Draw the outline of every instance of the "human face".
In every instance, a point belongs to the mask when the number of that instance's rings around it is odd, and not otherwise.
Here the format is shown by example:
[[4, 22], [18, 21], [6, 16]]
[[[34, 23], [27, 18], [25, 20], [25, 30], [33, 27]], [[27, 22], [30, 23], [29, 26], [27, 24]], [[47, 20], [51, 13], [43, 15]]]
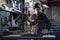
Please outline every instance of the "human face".
[[35, 8], [35, 12], [38, 16], [39, 12], [39, 8]]

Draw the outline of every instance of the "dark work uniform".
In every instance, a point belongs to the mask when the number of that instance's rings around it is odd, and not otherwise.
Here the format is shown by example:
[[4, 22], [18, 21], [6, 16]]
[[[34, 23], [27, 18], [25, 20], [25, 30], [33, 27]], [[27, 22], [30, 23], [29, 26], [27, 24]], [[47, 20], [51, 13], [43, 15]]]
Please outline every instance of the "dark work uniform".
[[[31, 22], [31, 24], [32, 26], [38, 24], [38, 30], [37, 34], [41, 34], [41, 31], [44, 29], [48, 29], [48, 31], [51, 25], [50, 21], [49, 20], [45, 14], [41, 13], [39, 13], [39, 15], [36, 20], [37, 21]], [[33, 17], [35, 15], [34, 13]]]

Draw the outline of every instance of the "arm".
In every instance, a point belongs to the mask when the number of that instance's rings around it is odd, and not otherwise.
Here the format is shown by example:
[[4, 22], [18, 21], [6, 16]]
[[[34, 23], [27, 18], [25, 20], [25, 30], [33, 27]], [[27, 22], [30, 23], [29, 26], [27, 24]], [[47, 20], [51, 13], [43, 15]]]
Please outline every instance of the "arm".
[[36, 20], [37, 18], [35, 14], [34, 14], [30, 16], [29, 19], [31, 22], [37, 21]]
[[46, 16], [45, 19], [45, 23], [47, 24], [46, 27], [49, 31], [51, 25], [50, 21]]

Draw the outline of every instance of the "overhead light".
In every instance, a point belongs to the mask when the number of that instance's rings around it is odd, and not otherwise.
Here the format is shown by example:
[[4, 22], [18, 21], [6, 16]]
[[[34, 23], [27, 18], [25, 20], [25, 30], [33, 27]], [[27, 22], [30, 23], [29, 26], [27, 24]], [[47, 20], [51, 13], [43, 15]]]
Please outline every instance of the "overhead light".
[[48, 8], [50, 8], [45, 4], [43, 4], [43, 7]]

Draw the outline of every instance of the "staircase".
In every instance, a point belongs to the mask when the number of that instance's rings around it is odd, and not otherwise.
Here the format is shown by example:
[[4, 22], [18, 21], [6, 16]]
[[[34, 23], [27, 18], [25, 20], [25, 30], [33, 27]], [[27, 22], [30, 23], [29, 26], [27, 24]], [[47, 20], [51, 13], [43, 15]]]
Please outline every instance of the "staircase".
[[50, 29], [50, 31], [53, 33], [51, 34], [58, 36], [56, 37], [60, 37], [60, 22], [55, 22], [51, 23], [53, 24]]

